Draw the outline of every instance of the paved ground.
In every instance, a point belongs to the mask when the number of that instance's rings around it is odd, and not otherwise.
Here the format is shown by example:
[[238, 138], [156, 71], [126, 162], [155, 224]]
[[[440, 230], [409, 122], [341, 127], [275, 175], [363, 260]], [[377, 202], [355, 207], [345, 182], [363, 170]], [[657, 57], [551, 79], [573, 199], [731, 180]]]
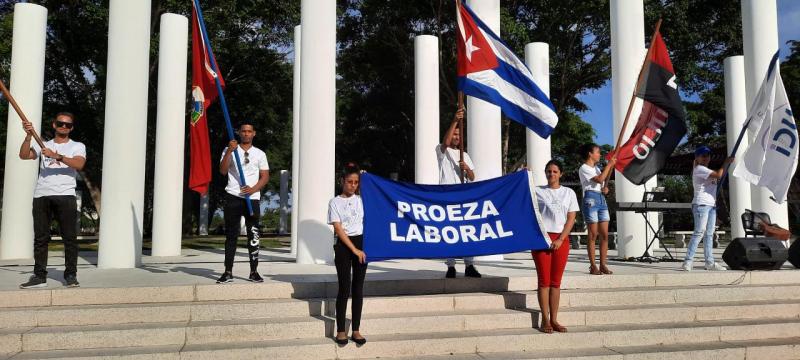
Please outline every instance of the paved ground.
[[[222, 271], [223, 251], [219, 249], [209, 250], [198, 250], [184, 249], [181, 257], [159, 257], [143, 256], [142, 267], [135, 269], [97, 269], [95, 252], [80, 252], [78, 276], [82, 287], [125, 287], [159, 285], [181, 285], [213, 283]], [[267, 281], [282, 282], [301, 282], [336, 281], [335, 268], [331, 265], [295, 265], [288, 248], [262, 250], [259, 271]], [[445, 266], [439, 260], [397, 260], [370, 263], [367, 280], [426, 279], [436, 279], [444, 276]], [[529, 253], [507, 254], [504, 261], [486, 261], [479, 263], [478, 268], [485, 276], [502, 277], [534, 276], [535, 270]], [[32, 260], [0, 261], [0, 290], [14, 290], [32, 274]], [[680, 262], [668, 262], [652, 263], [611, 261], [611, 268], [617, 274], [664, 273], [679, 271]], [[572, 250], [564, 276], [588, 273], [588, 260], [585, 249]], [[62, 281], [64, 260], [62, 252], [51, 252], [48, 278], [51, 288], [57, 288]], [[234, 275], [245, 280], [249, 270], [246, 254], [240, 248], [234, 268]], [[702, 259], [698, 253], [695, 264], [695, 271], [702, 271]], [[675, 257], [682, 259], [685, 249], [672, 250]], [[715, 255], [720, 262], [722, 249], [715, 249]], [[464, 267], [460, 262], [457, 266], [460, 277]], [[609, 256], [614, 259], [618, 254], [612, 249]], [[655, 255], [663, 256], [664, 252], [660, 250]]]

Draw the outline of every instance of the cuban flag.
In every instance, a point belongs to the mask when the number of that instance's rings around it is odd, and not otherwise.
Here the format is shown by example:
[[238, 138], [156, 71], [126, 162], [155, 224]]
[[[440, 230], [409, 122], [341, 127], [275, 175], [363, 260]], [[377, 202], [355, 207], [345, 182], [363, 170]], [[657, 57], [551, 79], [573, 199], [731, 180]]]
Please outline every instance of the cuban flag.
[[498, 106], [507, 117], [522, 124], [544, 138], [549, 137], [558, 121], [554, 106], [549, 99], [536, 84], [529, 69], [487, 25], [482, 22], [470, 8], [459, 0], [455, 3], [457, 7], [457, 21], [459, 32], [457, 42], [457, 61], [458, 89], [467, 95], [478, 98]]

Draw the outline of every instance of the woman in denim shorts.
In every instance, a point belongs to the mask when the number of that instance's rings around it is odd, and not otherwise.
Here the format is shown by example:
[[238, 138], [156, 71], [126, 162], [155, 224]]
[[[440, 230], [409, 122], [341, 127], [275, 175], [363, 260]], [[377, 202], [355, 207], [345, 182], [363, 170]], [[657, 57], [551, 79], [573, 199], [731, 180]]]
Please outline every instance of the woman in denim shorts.
[[[597, 275], [614, 273], [607, 267], [608, 237], [608, 226], [610, 217], [605, 196], [608, 192], [607, 181], [616, 161], [616, 157], [612, 157], [603, 171], [598, 166], [601, 156], [599, 145], [593, 143], [582, 146], [580, 155], [585, 161], [578, 170], [583, 194], [581, 209], [588, 231], [587, 249], [590, 262], [590, 274]], [[598, 268], [595, 261], [595, 240], [600, 235], [600, 267]]]

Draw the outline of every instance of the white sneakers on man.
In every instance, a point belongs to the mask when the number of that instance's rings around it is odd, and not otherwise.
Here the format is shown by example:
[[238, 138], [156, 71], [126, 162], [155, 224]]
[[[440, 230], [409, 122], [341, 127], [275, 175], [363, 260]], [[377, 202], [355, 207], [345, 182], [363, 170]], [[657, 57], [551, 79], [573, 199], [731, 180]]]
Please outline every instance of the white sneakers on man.
[[[705, 270], [710, 271], [724, 271], [728, 270], [728, 269], [716, 262], [711, 265], [707, 265], [705, 266]], [[692, 271], [692, 262], [684, 262], [682, 265], [681, 270], [684, 271]]]
[[711, 265], [706, 265], [705, 268], [708, 271], [724, 271], [728, 270], [728, 269], [716, 262]]

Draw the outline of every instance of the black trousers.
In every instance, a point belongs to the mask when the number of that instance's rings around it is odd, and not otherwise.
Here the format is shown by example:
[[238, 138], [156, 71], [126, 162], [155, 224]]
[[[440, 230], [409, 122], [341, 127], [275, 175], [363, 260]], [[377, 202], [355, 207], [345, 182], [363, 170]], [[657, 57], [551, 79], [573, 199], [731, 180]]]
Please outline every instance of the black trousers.
[[247, 245], [251, 273], [257, 270], [259, 253], [259, 235], [260, 208], [258, 200], [251, 200], [253, 211], [253, 215], [249, 215], [245, 199], [226, 193], [224, 212], [224, 216], [226, 232], [225, 253], [225, 271], [230, 272], [232, 271], [240, 229], [240, 220], [242, 216], [245, 216], [246, 231], [248, 240]]
[[[335, 264], [337, 272], [338, 282], [338, 291], [336, 305], [336, 314], [337, 332], [344, 332], [348, 299], [352, 292], [352, 331], [359, 331], [363, 304], [363, 287], [367, 268], [367, 264], [360, 263], [358, 257], [346, 246], [337, 239], [334, 249], [335, 255]], [[363, 250], [363, 237], [360, 235], [349, 237], [357, 249]], [[351, 279], [351, 269], [352, 271], [352, 282]]]
[[45, 196], [33, 199], [33, 207], [32, 211], [34, 226], [34, 275], [41, 278], [45, 278], [47, 274], [48, 250], [48, 245], [51, 239], [50, 232], [50, 225], [54, 217], [58, 222], [65, 249], [65, 267], [64, 276], [76, 275], [77, 269], [78, 246], [77, 241], [77, 223], [78, 210], [75, 196]]

